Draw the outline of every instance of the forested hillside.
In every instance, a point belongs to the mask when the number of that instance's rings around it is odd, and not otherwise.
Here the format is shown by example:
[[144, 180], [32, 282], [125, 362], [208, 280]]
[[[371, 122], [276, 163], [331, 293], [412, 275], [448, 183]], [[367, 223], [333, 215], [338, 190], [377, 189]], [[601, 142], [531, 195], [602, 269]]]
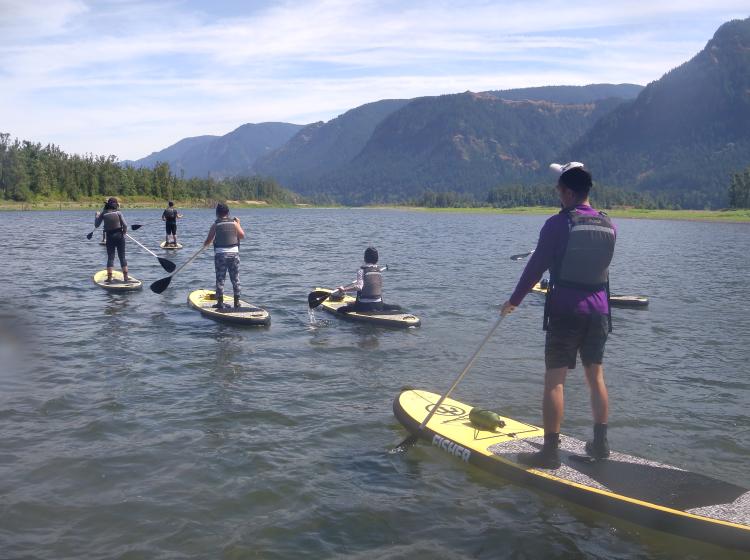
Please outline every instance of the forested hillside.
[[583, 161], [596, 172], [599, 179], [609, 184], [629, 187], [652, 192], [664, 192], [691, 200], [694, 207], [707, 205], [722, 206], [727, 204], [727, 188], [732, 173], [744, 169], [750, 162], [750, 18], [727, 23], [721, 26], [703, 50], [688, 62], [664, 75], [661, 79], [648, 85], [638, 98], [617, 108], [613, 113], [605, 117], [565, 153], [565, 157]]
[[239, 176], [249, 176], [253, 174], [253, 167], [257, 159], [284, 144], [304, 126], [287, 123], [269, 122], [271, 123], [245, 124], [223, 136], [203, 136], [184, 139], [165, 149], [133, 162], [126, 162], [135, 167], [153, 167], [159, 163], [168, 163], [173, 172], [179, 176], [187, 178], [204, 178], [208, 176], [216, 178]]
[[346, 203], [393, 202], [413, 197], [426, 190], [450, 190], [478, 194], [498, 185], [535, 180], [554, 157], [578, 138], [603, 114], [608, 112], [621, 101], [612, 99], [582, 105], [562, 105], [548, 102], [503, 100], [487, 94], [466, 93], [416, 99], [389, 115], [376, 128], [361, 152], [348, 163], [317, 178], [303, 178], [287, 184], [297, 192], [312, 195], [323, 191]]
[[319, 122], [306, 126], [284, 145], [267, 155], [258, 159], [254, 167], [256, 172], [273, 177], [285, 183], [291, 184], [311, 183], [326, 173], [350, 162], [365, 146], [375, 129], [386, 117], [407, 104], [409, 100], [384, 100], [357, 107], [325, 123]]
[[14, 201], [98, 199], [114, 195], [129, 197], [144, 197], [156, 199], [205, 199], [262, 200], [278, 203], [292, 203], [298, 201], [298, 196], [280, 187], [274, 180], [255, 177], [233, 178], [219, 181], [208, 178], [181, 179], [172, 173], [167, 163], [158, 164], [154, 169], [119, 165], [116, 156], [69, 155], [53, 144], [45, 146], [27, 141], [11, 140], [9, 134], [0, 134], [0, 198]]

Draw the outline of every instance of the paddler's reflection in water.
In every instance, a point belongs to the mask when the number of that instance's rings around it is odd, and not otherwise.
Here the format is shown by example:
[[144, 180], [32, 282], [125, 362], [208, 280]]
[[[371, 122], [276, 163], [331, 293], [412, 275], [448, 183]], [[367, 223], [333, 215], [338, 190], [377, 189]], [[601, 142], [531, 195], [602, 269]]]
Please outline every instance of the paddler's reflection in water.
[[119, 315], [126, 310], [130, 303], [130, 299], [129, 294], [118, 294], [107, 291], [108, 297], [104, 310], [104, 315], [111, 316]]

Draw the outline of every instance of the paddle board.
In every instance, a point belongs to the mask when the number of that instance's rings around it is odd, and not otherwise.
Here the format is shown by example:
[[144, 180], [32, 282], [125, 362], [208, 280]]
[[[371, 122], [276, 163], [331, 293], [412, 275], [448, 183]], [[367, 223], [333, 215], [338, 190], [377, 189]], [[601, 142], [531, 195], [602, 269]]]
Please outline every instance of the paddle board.
[[471, 405], [447, 398], [421, 432], [419, 426], [441, 396], [425, 390], [405, 390], [394, 400], [394, 415], [410, 431], [457, 458], [511, 481], [533, 487], [598, 511], [619, 517], [640, 525], [727, 547], [750, 551], [750, 491], [745, 488], [671, 466], [612, 451], [609, 459], [590, 462], [585, 459], [585, 442], [561, 435], [561, 466], [556, 469], [539, 469], [527, 467], [518, 462], [518, 453], [538, 451], [543, 443], [544, 429], [501, 416], [504, 425], [493, 430], [476, 428], [470, 420]]
[[167, 250], [175, 250], [182, 249], [183, 245], [179, 243], [175, 244], [177, 245], [167, 244], [164, 240], [160, 245], [161, 248]]
[[217, 321], [238, 325], [255, 326], [265, 326], [270, 325], [271, 320], [270, 315], [267, 311], [248, 302], [240, 300], [241, 308], [233, 308], [233, 296], [225, 296], [225, 306], [228, 301], [229, 307], [220, 311], [213, 307], [216, 303], [216, 296], [214, 290], [195, 290], [188, 295], [188, 304], [199, 311], [205, 316]]
[[112, 280], [109, 284], [107, 281], [107, 272], [105, 268], [94, 274], [93, 281], [96, 285], [106, 290], [114, 292], [122, 292], [140, 290], [142, 287], [142, 282], [129, 274], [129, 282], [123, 282], [123, 273], [119, 270], [113, 270], [112, 276]]
[[[612, 307], [627, 308], [635, 307], [636, 308], [641, 308], [649, 306], [649, 299], [644, 296], [610, 294], [610, 303]], [[541, 283], [537, 283], [532, 287], [532, 291], [536, 293], [543, 294], [547, 294], [547, 289], [542, 287]]]
[[[338, 313], [337, 310], [343, 306], [355, 302], [356, 298], [346, 295], [341, 299], [334, 300], [326, 299], [320, 306], [322, 309], [339, 317], [349, 320], [370, 323], [385, 326], [403, 328], [416, 327], [420, 325], [421, 321], [417, 316], [408, 313], [384, 311], [376, 312], [358, 312]], [[315, 288], [315, 291], [324, 291], [331, 292], [332, 290], [324, 288]]]

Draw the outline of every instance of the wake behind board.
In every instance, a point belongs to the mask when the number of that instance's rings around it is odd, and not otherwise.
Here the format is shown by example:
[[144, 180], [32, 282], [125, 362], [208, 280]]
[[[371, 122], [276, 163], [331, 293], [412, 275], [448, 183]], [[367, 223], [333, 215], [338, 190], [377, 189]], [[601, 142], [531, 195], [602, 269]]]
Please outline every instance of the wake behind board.
[[[421, 324], [421, 320], [413, 314], [398, 312], [380, 311], [382, 312], [358, 312], [338, 313], [337, 310], [343, 306], [355, 302], [356, 298], [346, 295], [343, 298], [334, 300], [328, 299], [321, 303], [321, 307], [326, 311], [342, 318], [353, 321], [364, 322], [383, 326], [403, 328], [416, 327]], [[332, 290], [324, 288], [315, 288], [315, 291], [328, 292], [332, 292]]]
[[188, 304], [199, 311], [203, 315], [217, 321], [236, 325], [251, 326], [265, 326], [270, 325], [271, 320], [270, 315], [267, 311], [250, 303], [240, 300], [241, 308], [233, 308], [233, 296], [225, 296], [225, 305], [230, 305], [221, 311], [213, 307], [217, 302], [215, 290], [195, 290], [188, 295]]
[[164, 240], [160, 244], [160, 248], [167, 250], [175, 250], [182, 249], [183, 245], [179, 243], [175, 244], [171, 244], [171, 243], [167, 244]]
[[518, 462], [517, 453], [539, 451], [543, 442], [543, 429], [502, 416], [505, 426], [493, 431], [475, 428], [468, 417], [473, 406], [449, 398], [445, 400], [423, 430], [419, 430], [420, 424], [441, 396], [423, 390], [404, 390], [393, 402], [394, 415], [412, 433], [432, 442], [435, 446], [464, 461], [511, 481], [531, 486], [595, 510], [622, 518], [643, 526], [731, 548], [750, 551], [750, 491], [745, 488], [671, 466], [612, 451], [609, 459], [590, 462], [580, 460], [585, 456], [584, 441], [561, 436], [561, 467], [554, 469], [538, 469], [527, 467]]
[[124, 282], [122, 272], [118, 270], [113, 270], [111, 282], [107, 282], [107, 272], [105, 268], [94, 274], [93, 281], [96, 285], [108, 291], [115, 292], [123, 292], [140, 290], [142, 287], [142, 282], [131, 275], [129, 275], [128, 282]]
[[[649, 299], [644, 296], [610, 294], [610, 303], [612, 307], [627, 308], [643, 308], [649, 306]], [[542, 287], [541, 283], [537, 283], [532, 288], [533, 292], [546, 295], [547, 289]]]

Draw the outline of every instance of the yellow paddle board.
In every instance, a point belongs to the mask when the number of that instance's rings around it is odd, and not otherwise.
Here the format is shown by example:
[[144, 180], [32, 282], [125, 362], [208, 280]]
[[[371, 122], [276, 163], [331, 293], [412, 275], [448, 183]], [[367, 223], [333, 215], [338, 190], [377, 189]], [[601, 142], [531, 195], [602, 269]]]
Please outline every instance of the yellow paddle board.
[[96, 285], [106, 290], [114, 292], [122, 292], [140, 290], [142, 287], [142, 282], [129, 274], [128, 282], [123, 282], [123, 273], [119, 270], [113, 270], [111, 282], [107, 282], [107, 272], [105, 268], [94, 274], [93, 281]]
[[441, 396], [425, 391], [408, 389], [400, 393], [393, 406], [395, 416], [411, 433], [423, 438], [455, 458], [517, 483], [527, 485], [601, 512], [623, 518], [636, 524], [727, 547], [750, 551], [750, 491], [742, 487], [668, 465], [613, 451], [609, 459], [592, 461], [585, 456], [585, 442], [561, 435], [561, 466], [556, 469], [530, 468], [518, 462], [518, 453], [538, 451], [542, 447], [544, 434], [542, 428], [501, 416], [504, 426], [493, 430], [477, 428], [470, 420], [472, 406], [450, 398], [446, 399], [421, 432], [419, 426]]
[[164, 241], [163, 240], [160, 244], [160, 248], [167, 250], [175, 250], [182, 249], [183, 245], [179, 243], [175, 245], [171, 244], [172, 243], [168, 244]]
[[[412, 314], [400, 312], [381, 311], [363, 312], [364, 311], [356, 312], [338, 313], [338, 309], [343, 306], [355, 302], [356, 298], [346, 295], [342, 298], [333, 300], [329, 298], [321, 303], [322, 309], [339, 317], [349, 320], [370, 323], [384, 326], [404, 328], [415, 327], [421, 325], [421, 320], [416, 316]], [[315, 288], [315, 291], [328, 292], [332, 292], [332, 290], [324, 288]]]
[[[641, 308], [649, 306], [649, 300], [646, 296], [610, 294], [610, 303], [612, 307], [627, 308]], [[537, 283], [532, 288], [532, 292], [540, 294], [547, 294], [547, 289], [542, 287], [541, 283]]]
[[240, 307], [235, 309], [232, 305], [234, 300], [231, 294], [225, 296], [225, 305], [229, 305], [221, 310], [214, 308], [217, 302], [214, 290], [195, 290], [188, 295], [188, 304], [199, 311], [205, 316], [217, 321], [227, 323], [238, 325], [253, 326], [265, 326], [270, 325], [271, 319], [270, 315], [266, 310], [240, 299]]

